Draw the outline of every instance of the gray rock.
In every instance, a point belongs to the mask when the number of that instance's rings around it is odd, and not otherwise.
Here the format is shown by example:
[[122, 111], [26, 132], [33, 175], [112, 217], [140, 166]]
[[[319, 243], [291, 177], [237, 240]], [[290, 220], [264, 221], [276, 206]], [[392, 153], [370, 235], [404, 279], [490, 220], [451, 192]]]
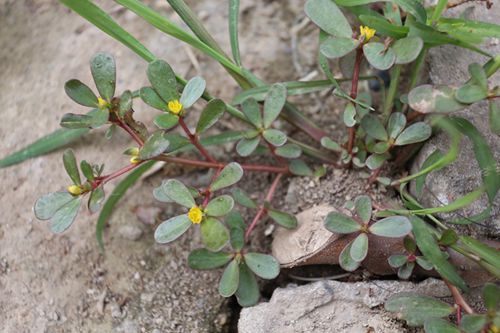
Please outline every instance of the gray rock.
[[402, 322], [396, 321], [393, 314], [387, 312], [380, 307], [390, 296], [402, 292], [412, 292], [437, 297], [449, 296], [449, 292], [444, 283], [434, 279], [429, 279], [417, 284], [409, 282], [383, 281], [348, 283], [333, 281], [321, 281], [302, 286], [290, 285], [285, 288], [276, 289], [270, 301], [250, 308], [243, 309], [241, 313], [238, 328], [240, 333], [271, 333], [275, 332], [286, 333], [313, 332], [317, 333], [330, 332], [342, 333], [373, 332], [395, 333], [406, 332]]
[[[416, 193], [414, 186], [410, 190], [425, 207], [434, 207], [447, 204], [478, 188], [482, 183], [481, 172], [475, 158], [471, 143], [465, 138], [461, 145], [461, 150], [457, 160], [451, 165], [441, 170], [428, 175], [422, 193]], [[469, 64], [476, 62], [482, 64], [486, 62], [487, 58], [471, 51], [452, 46], [445, 46], [432, 49], [429, 54], [429, 60], [430, 80], [435, 84], [460, 85], [470, 78], [467, 69]], [[483, 135], [490, 146], [496, 160], [500, 161], [500, 137], [490, 131], [488, 120], [488, 104], [483, 102], [473, 105], [456, 115], [470, 120]], [[457, 17], [464, 11], [469, 19], [489, 22], [498, 24], [500, 15], [500, 5], [495, 5], [489, 10], [484, 6], [468, 4], [459, 6], [448, 11], [447, 16]], [[479, 225], [457, 228], [461, 231], [477, 236], [500, 237], [500, 196], [496, 196], [491, 217]], [[446, 152], [449, 147], [449, 141], [446, 133], [440, 133], [424, 145], [415, 160], [412, 171], [418, 171], [422, 164], [431, 153], [437, 149]], [[484, 194], [481, 199], [455, 214], [442, 215], [442, 219], [451, 219], [472, 216], [482, 212], [488, 205], [488, 197]], [[492, 54], [500, 54], [500, 46], [497, 40], [491, 40], [486, 42], [483, 48]], [[490, 80], [490, 86], [500, 85], [500, 76], [497, 72]]]

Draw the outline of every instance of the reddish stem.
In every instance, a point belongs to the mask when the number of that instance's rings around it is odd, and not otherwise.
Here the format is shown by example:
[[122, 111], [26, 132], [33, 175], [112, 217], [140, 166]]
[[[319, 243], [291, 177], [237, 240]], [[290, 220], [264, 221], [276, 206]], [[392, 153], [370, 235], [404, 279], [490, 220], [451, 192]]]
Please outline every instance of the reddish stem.
[[[361, 45], [356, 51], [356, 56], [353, 73], [351, 87], [350, 97], [355, 100], [357, 98], [358, 90], [359, 77], [360, 71], [360, 67], [363, 56], [363, 49]], [[353, 147], [354, 147], [356, 127], [354, 126], [348, 129], [348, 133], [349, 137], [347, 149], [349, 154], [352, 156]]]
[[205, 149], [201, 144], [198, 139], [197, 135], [192, 133], [191, 132], [185, 123], [182, 117], [179, 117], [179, 123], [182, 128], [188, 137], [190, 141], [198, 150], [204, 157], [207, 161], [214, 163], [218, 163], [217, 162]]
[[468, 314], [474, 314], [475, 312], [465, 300], [458, 289], [458, 288], [453, 285], [448, 281], [445, 279], [443, 279], [448, 288], [452, 294], [453, 297], [456, 305], [458, 306], [457, 314], [462, 309]]
[[271, 201], [274, 194], [281, 178], [283, 174], [281, 173], [276, 176], [276, 177], [270, 187], [264, 200], [264, 203], [260, 206], [258, 211], [256, 215], [247, 229], [245, 233], [245, 241], [248, 242], [249, 237], [251, 233], [266, 212], [265, 204]]
[[132, 170], [141, 164], [143, 162], [138, 162], [140, 163], [131, 164], [124, 167], [110, 174], [105, 176], [97, 177], [92, 183], [92, 189], [94, 189], [108, 182], [113, 179], [118, 177]]
[[139, 146], [143, 146], [144, 144], [144, 142], [133, 129], [130, 128], [125, 122], [118, 118], [118, 123], [117, 121], [118, 126], [125, 130], [139, 145]]
[[[168, 162], [199, 167], [208, 168], [212, 168], [219, 169], [225, 167], [226, 163], [211, 162], [194, 160], [184, 158], [176, 157], [170, 157], [165, 155], [161, 155], [154, 158], [156, 160]], [[276, 167], [268, 165], [250, 164], [241, 164], [242, 168], [247, 171], [254, 171], [276, 173], [288, 173], [289, 171], [287, 167]]]

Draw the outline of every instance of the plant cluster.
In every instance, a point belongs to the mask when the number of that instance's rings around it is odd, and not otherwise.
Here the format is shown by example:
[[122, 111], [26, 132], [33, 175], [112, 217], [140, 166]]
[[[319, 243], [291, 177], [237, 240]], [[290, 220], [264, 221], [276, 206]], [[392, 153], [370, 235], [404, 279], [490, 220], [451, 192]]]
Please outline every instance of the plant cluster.
[[[424, 325], [428, 332], [442, 332], [438, 327], [446, 327], [451, 331], [477, 332], [483, 329], [498, 330], [498, 300], [491, 293], [500, 294], [494, 285], [487, 285], [485, 295], [488, 313], [479, 316], [465, 306], [460, 292], [469, 288], [449, 259], [447, 249], [452, 249], [480, 266], [496, 278], [500, 278], [500, 256], [497, 249], [466, 235], [458, 235], [449, 225], [476, 223], [489, 217], [494, 199], [500, 187], [500, 177], [490, 148], [481, 134], [470, 122], [452, 114], [476, 102], [489, 102], [491, 131], [500, 134], [500, 87], [489, 87], [488, 78], [500, 68], [500, 56], [492, 56], [478, 46], [487, 37], [500, 37], [500, 26], [460, 18], [452, 19], [441, 17], [449, 1], [439, 0], [436, 6], [425, 9], [419, 0], [307, 0], [304, 13], [320, 29], [318, 63], [327, 80], [265, 83], [243, 66], [238, 45], [238, 0], [229, 1], [229, 24], [232, 58], [224, 52], [183, 0], [167, 0], [193, 33], [184, 31], [167, 18], [137, 0], [115, 0], [161, 31], [189, 44], [219, 62], [243, 89], [229, 104], [208, 94], [205, 79], [197, 76], [187, 81], [176, 74], [167, 62], [158, 58], [90, 0], [60, 1], [148, 62], [147, 75], [150, 85], [115, 94], [116, 65], [112, 56], [100, 52], [89, 62], [98, 94], [79, 80], [69, 80], [64, 87], [67, 95], [78, 104], [91, 108], [87, 114], [65, 114], [61, 121], [62, 129], [28, 147], [32, 155], [42, 154], [62, 146], [95, 128], [108, 126], [105, 136], [111, 137], [117, 128], [130, 134], [136, 145], [123, 152], [131, 158], [122, 169], [104, 175], [104, 166], [82, 160], [79, 165], [72, 151], [67, 149], [63, 155], [64, 166], [71, 180], [67, 190], [44, 195], [35, 203], [35, 215], [42, 220], [49, 220], [52, 232], [61, 233], [73, 223], [85, 197], [89, 211], [96, 212], [103, 206], [95, 229], [100, 246], [105, 224], [117, 202], [138, 178], [158, 161], [214, 170], [210, 182], [201, 188], [192, 188], [175, 179], [166, 179], [153, 193], [157, 200], [182, 206], [185, 212], [164, 221], [156, 227], [155, 240], [160, 243], [171, 243], [191, 228], [200, 228], [203, 246], [189, 254], [188, 263], [193, 269], [212, 269], [225, 266], [219, 285], [220, 295], [227, 297], [235, 294], [242, 306], [254, 305], [260, 298], [256, 276], [273, 280], [279, 273], [279, 263], [270, 255], [252, 252], [250, 235], [260, 221], [268, 217], [284, 228], [296, 228], [296, 217], [272, 207], [272, 200], [280, 181], [287, 176], [322, 176], [326, 167], [362, 169], [369, 185], [375, 182], [395, 189], [400, 195], [402, 207], [389, 208], [380, 203], [375, 206], [369, 196], [358, 197], [341, 212], [332, 212], [325, 218], [325, 228], [334, 233], [355, 236], [340, 254], [340, 264], [345, 270], [355, 271], [369, 254], [369, 237], [393, 237], [403, 242], [406, 253], [393, 253], [388, 261], [400, 278], [409, 279], [416, 264], [426, 270], [435, 270], [450, 286], [459, 309], [423, 298], [396, 298], [385, 306], [410, 315], [405, 317], [411, 325]], [[415, 181], [417, 191], [422, 191], [426, 175], [451, 164], [457, 157], [461, 140], [466, 137], [472, 142], [483, 180], [482, 186], [449, 204], [437, 207], [424, 207], [405, 190], [410, 181]], [[490, 58], [484, 65], [474, 63], [469, 66], [470, 79], [459, 86], [417, 85], [428, 49], [445, 44], [466, 48]], [[345, 128], [344, 133], [327, 133], [305, 116], [287, 97], [319, 91], [330, 88], [333, 96], [346, 102], [342, 118]], [[452, 142], [447, 152], [436, 151], [429, 156], [419, 171], [401, 178], [386, 167], [397, 161], [403, 164], [410, 159], [418, 147], [437, 131], [445, 131]], [[234, 185], [249, 172], [273, 173], [274, 179], [260, 204]], [[373, 105], [371, 93], [360, 89], [359, 83], [374, 76], [363, 76], [363, 61], [378, 71], [390, 71], [390, 85], [381, 87], [381, 105]], [[437, 214], [457, 211], [484, 195], [488, 196], [489, 204], [481, 214], [443, 222]], [[153, 131], [134, 119], [134, 104], [141, 101], [156, 110]], [[247, 129], [211, 135], [209, 130], [224, 116], [246, 123]], [[298, 141], [275, 126], [275, 120], [280, 116], [310, 136], [310, 141]], [[236, 154], [223, 161], [214, 158], [208, 147], [233, 141]], [[274, 162], [266, 164], [248, 164], [237, 162], [259, 154], [268, 154]], [[128, 173], [106, 202], [103, 188], [106, 183]], [[17, 163], [29, 156], [24, 150], [0, 161], [1, 166]], [[246, 223], [234, 204], [255, 210], [255, 218]], [[448, 317], [454, 310], [461, 328], [439, 319], [425, 322], [426, 317]], [[335, 78], [330, 66], [337, 60], [348, 77]], [[198, 159], [180, 156], [185, 151], [196, 151]], [[205, 103], [200, 113], [191, 107], [196, 103]], [[341, 82], [350, 81], [350, 92], [345, 92]], [[348, 11], [353, 19], [354, 31], [345, 15]], [[420, 312], [412, 308], [430, 310], [416, 319]], [[461, 309], [469, 314], [461, 319]]]

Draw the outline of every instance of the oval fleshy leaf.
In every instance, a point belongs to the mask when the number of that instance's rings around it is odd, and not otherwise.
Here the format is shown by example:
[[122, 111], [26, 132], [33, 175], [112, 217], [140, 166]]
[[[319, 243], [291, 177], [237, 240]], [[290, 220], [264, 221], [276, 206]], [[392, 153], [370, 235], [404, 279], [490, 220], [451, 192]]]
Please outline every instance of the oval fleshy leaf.
[[351, 103], [348, 103], [345, 108], [343, 114], [343, 118], [344, 124], [348, 127], [353, 127], [356, 123], [356, 118], [355, 120], [356, 114], [356, 110], [355, 106]]
[[246, 157], [252, 154], [260, 143], [260, 137], [258, 136], [253, 138], [249, 139], [244, 138], [239, 141], [236, 146], [236, 150], [239, 155], [243, 157]]
[[242, 104], [242, 109], [244, 114], [249, 121], [257, 128], [262, 128], [263, 126], [263, 121], [262, 116], [258, 102], [255, 99], [251, 98], [247, 98]]
[[269, 90], [264, 103], [263, 116], [263, 124], [265, 128], [270, 127], [274, 120], [278, 117], [286, 102], [287, 92], [286, 87], [282, 84], [278, 83], [271, 86]]
[[221, 252], [212, 252], [205, 249], [196, 249], [191, 252], [188, 257], [188, 264], [190, 268], [198, 270], [207, 270], [217, 268], [225, 265], [233, 258], [233, 254], [229, 253]]
[[69, 193], [65, 191], [55, 192], [46, 194], [41, 197], [35, 202], [34, 209], [34, 213], [37, 219], [42, 220], [48, 220], [53, 217], [56, 212], [65, 205], [74, 199], [74, 196]]
[[168, 63], [163, 60], [158, 59], [151, 62], [148, 66], [147, 71], [147, 75], [150, 82], [152, 86], [156, 92], [163, 100], [163, 101], [168, 102], [179, 99], [179, 95], [177, 87], [177, 83], [174, 71], [172, 69]]
[[423, 47], [423, 41], [420, 37], [416, 36], [411, 36], [413, 37], [408, 37], [397, 40], [392, 46], [392, 50], [394, 51], [396, 57], [395, 64], [407, 64], [413, 62], [417, 58], [421, 51]]
[[360, 262], [353, 260], [350, 253], [353, 242], [351, 241], [341, 252], [339, 256], [339, 264], [342, 268], [343, 269], [350, 272], [354, 271], [360, 266]]
[[233, 188], [231, 192], [235, 201], [240, 205], [241, 205], [248, 208], [257, 208], [257, 205], [253, 199], [251, 199], [249, 195], [241, 189], [237, 188]]
[[102, 187], [98, 187], [91, 192], [90, 197], [88, 203], [88, 208], [90, 212], [91, 213], [95, 213], [100, 210], [105, 198], [105, 193]]
[[366, 160], [366, 166], [371, 170], [375, 170], [381, 167], [384, 162], [388, 159], [388, 156], [385, 154], [371, 154]]
[[226, 109], [226, 105], [222, 100], [218, 99], [213, 99], [206, 105], [201, 114], [196, 127], [196, 133], [201, 133], [205, 131], [211, 127], [216, 124], [217, 121], [221, 118], [224, 113]]
[[372, 203], [370, 197], [365, 195], [361, 195], [363, 196], [359, 196], [354, 200], [356, 214], [360, 217], [362, 221], [366, 224], [370, 221], [372, 214]]
[[295, 175], [300, 176], [304, 176], [308, 177], [313, 176], [313, 170], [301, 159], [295, 159], [290, 161], [289, 168], [290, 172]]
[[157, 93], [153, 88], [149, 87], [144, 87], [140, 89], [140, 96], [143, 101], [148, 105], [156, 109], [164, 111], [167, 111], [167, 102], [164, 101]]
[[364, 233], [359, 234], [354, 240], [351, 245], [350, 251], [350, 255], [353, 260], [357, 262], [361, 262], [365, 259], [368, 252], [368, 238], [366, 234]]
[[418, 326], [423, 325], [426, 320], [433, 318], [439, 318], [448, 316], [456, 310], [448, 304], [427, 296], [421, 296], [413, 294], [400, 294], [394, 296], [387, 300], [384, 306], [387, 311], [398, 313], [410, 326]]
[[402, 132], [406, 125], [406, 118], [403, 113], [399, 112], [395, 112], [393, 113], [392, 113], [388, 120], [387, 127], [388, 136], [393, 139], [397, 138], [400, 133]]
[[330, 212], [327, 216], [324, 224], [326, 229], [334, 233], [347, 234], [355, 232], [361, 230], [361, 225], [351, 218], [341, 213], [337, 212]]
[[263, 132], [263, 136], [266, 141], [270, 143], [275, 147], [279, 147], [285, 144], [287, 140], [287, 138], [286, 134], [278, 130], [274, 129], [267, 129]]
[[245, 262], [248, 267], [258, 276], [264, 279], [272, 279], [276, 278], [279, 274], [280, 268], [279, 264], [273, 256], [254, 252], [249, 252], [244, 255]]
[[406, 235], [411, 232], [412, 228], [410, 221], [406, 217], [402, 216], [391, 216], [378, 221], [369, 227], [369, 231], [374, 234], [379, 236], [386, 237], [391, 237], [395, 238], [402, 237]]
[[205, 90], [206, 86], [206, 81], [201, 77], [197, 76], [190, 79], [186, 84], [183, 90], [180, 98], [180, 102], [183, 106], [183, 108], [188, 108], [192, 106], [203, 94]]
[[455, 93], [455, 97], [459, 103], [470, 104], [478, 102], [486, 98], [489, 92], [481, 87], [481, 86], [473, 84], [466, 84], [457, 89]]
[[349, 38], [336, 37], [332, 37], [325, 40], [320, 46], [320, 52], [328, 58], [333, 59], [339, 58], [344, 56], [348, 54], [359, 46], [359, 41], [355, 39]]
[[452, 323], [443, 319], [437, 318], [432, 318], [428, 320], [425, 320], [424, 325], [424, 331], [427, 333], [459, 333], [463, 332], [459, 329]]
[[398, 272], [397, 274], [399, 278], [405, 280], [409, 278], [410, 278], [415, 266], [415, 262], [405, 262], [400, 268], [399, 266]]
[[367, 134], [375, 139], [383, 141], [387, 141], [388, 139], [388, 134], [379, 118], [376, 116], [371, 114], [367, 114], [361, 121], [361, 125], [362, 127], [366, 132]]
[[114, 58], [110, 55], [106, 53], [97, 53], [92, 59], [90, 63], [91, 71], [96, 86], [99, 93], [103, 98], [109, 102], [113, 97], [115, 93], [116, 75], [116, 66]]
[[321, 137], [321, 145], [327, 149], [338, 152], [342, 151], [342, 147], [336, 142], [331, 139], [332, 138], [327, 137], [323, 137], [322, 139]]
[[390, 48], [386, 49], [385, 45], [381, 43], [376, 42], [372, 42], [364, 45], [363, 48], [364, 54], [368, 62], [375, 68], [381, 70], [386, 70], [392, 67], [395, 62], [396, 58], [394, 51]]
[[166, 193], [164, 186], [164, 184], [167, 182], [163, 181], [161, 185], [153, 189], [153, 197], [157, 200], [161, 202], [170, 203], [174, 202]]
[[239, 164], [235, 162], [230, 162], [232, 163], [227, 164], [220, 173], [218, 177], [215, 179], [210, 187], [211, 191], [216, 191], [223, 188], [230, 186], [238, 182], [242, 178], [243, 174], [243, 169]]
[[218, 290], [220, 294], [224, 297], [229, 297], [233, 295], [237, 291], [239, 282], [239, 266], [237, 260], [232, 260], [228, 265], [224, 271], [220, 281]]
[[202, 240], [205, 245], [209, 250], [214, 251], [218, 251], [225, 246], [229, 239], [229, 232], [227, 228], [218, 219], [211, 217], [207, 217], [201, 224], [201, 232]]
[[81, 105], [89, 107], [94, 107], [98, 106], [98, 102], [97, 97], [92, 91], [89, 87], [80, 81], [75, 79], [73, 79], [66, 82], [64, 88], [66, 93], [72, 100]]
[[448, 86], [442, 86], [422, 85], [411, 90], [408, 96], [408, 102], [412, 109], [421, 113], [427, 114], [428, 113], [446, 113], [458, 111], [468, 106], [458, 102], [455, 98], [455, 90]]
[[120, 117], [124, 117], [126, 113], [132, 110], [133, 104], [133, 98], [132, 94], [130, 90], [126, 90], [120, 95], [119, 107], [118, 112], [119, 110], [119, 115]]
[[255, 276], [245, 263], [241, 263], [240, 266], [239, 279], [239, 283], [238, 288], [235, 294], [238, 302], [242, 307], [246, 307], [254, 305], [259, 301], [260, 295], [258, 284]]
[[230, 237], [230, 241], [232, 248], [236, 251], [240, 251], [244, 247], [245, 241], [244, 237], [245, 231], [246, 226], [241, 215], [238, 211], [231, 211], [227, 216], [225, 220], [226, 225], [229, 229]]
[[71, 226], [75, 219], [78, 213], [79, 209], [81, 205], [81, 197], [74, 197], [73, 199], [63, 206], [54, 214], [50, 220], [50, 228], [52, 232], [56, 233], [60, 233], [64, 231]]
[[301, 156], [302, 152], [301, 148], [298, 145], [289, 143], [275, 149], [276, 156], [277, 155], [285, 158], [294, 159], [292, 158], [297, 158]]
[[295, 216], [291, 214], [277, 210], [273, 209], [269, 209], [268, 208], [267, 213], [271, 219], [273, 219], [276, 223], [285, 228], [289, 229], [293, 229], [297, 227], [297, 220]]
[[206, 215], [211, 216], [220, 217], [218, 216], [223, 216], [227, 214], [233, 209], [234, 205], [234, 201], [232, 197], [228, 195], [222, 195], [211, 200], [206, 207], [205, 210]]
[[308, 0], [305, 6], [306, 15], [318, 26], [324, 31], [333, 36], [349, 38], [352, 36], [352, 29], [346, 18], [335, 2], [328, 0]]
[[71, 180], [72, 180], [75, 185], [81, 185], [81, 179], [76, 159], [74, 153], [72, 149], [68, 149], [64, 151], [63, 156], [63, 161], [64, 167]]
[[170, 143], [168, 139], [164, 135], [164, 131], [157, 131], [148, 138], [139, 152], [139, 159], [144, 160], [149, 159], [157, 156], [163, 153], [167, 150]]
[[398, 268], [404, 265], [407, 261], [408, 260], [406, 255], [392, 255], [388, 258], [388, 262], [390, 266], [394, 268]]
[[191, 193], [187, 187], [183, 183], [176, 179], [169, 179], [162, 185], [165, 195], [178, 204], [188, 208], [192, 208], [196, 205], [195, 201]]
[[432, 270], [434, 266], [428, 261], [423, 257], [422, 256], [418, 256], [416, 259], [417, 264], [422, 268], [425, 270]]
[[154, 235], [156, 242], [163, 244], [172, 242], [178, 238], [186, 232], [192, 224], [187, 215], [183, 213], [183, 215], [176, 216], [167, 220], [162, 222], [156, 229]]
[[427, 123], [423, 122], [418, 122], [411, 125], [404, 130], [397, 138], [394, 144], [398, 146], [411, 144], [424, 141], [428, 139], [432, 134], [432, 129]]
[[154, 123], [158, 128], [167, 130], [177, 126], [177, 125], [179, 121], [179, 117], [178, 116], [171, 113], [162, 113], [164, 114], [157, 115], [154, 119]]

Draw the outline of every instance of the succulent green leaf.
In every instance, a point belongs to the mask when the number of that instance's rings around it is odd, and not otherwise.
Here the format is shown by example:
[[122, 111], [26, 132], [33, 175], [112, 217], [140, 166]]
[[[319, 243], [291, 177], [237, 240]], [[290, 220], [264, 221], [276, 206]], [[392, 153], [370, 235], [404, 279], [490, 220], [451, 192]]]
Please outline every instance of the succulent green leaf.
[[179, 117], [178, 116], [171, 113], [163, 113], [159, 115], [157, 115], [154, 119], [154, 123], [158, 128], [167, 130], [177, 126], [177, 125], [179, 121]]
[[344, 56], [348, 54], [359, 46], [359, 41], [355, 39], [342, 37], [336, 38], [338, 37], [332, 37], [325, 40], [320, 46], [320, 52], [328, 58], [333, 59], [339, 58]]
[[270, 127], [274, 120], [278, 117], [286, 102], [287, 92], [286, 87], [282, 84], [278, 83], [271, 86], [264, 102], [263, 117], [263, 124], [265, 128]]
[[413, 272], [415, 266], [415, 262], [406, 262], [400, 267], [399, 267], [397, 275], [398, 275], [398, 278], [405, 280], [409, 279], [409, 278]]
[[198, 270], [205, 270], [214, 269], [226, 265], [233, 257], [232, 253], [218, 252], [213, 252], [206, 249], [196, 249], [191, 252], [188, 257], [188, 264], [190, 268]]
[[75, 197], [67, 203], [54, 213], [50, 220], [50, 228], [52, 232], [57, 233], [61, 233], [71, 226], [75, 219], [78, 213], [81, 203], [81, 197]]
[[191, 192], [183, 183], [176, 179], [170, 179], [166, 181], [160, 186], [163, 188], [164, 195], [172, 200], [178, 204], [188, 208], [192, 208], [196, 205], [195, 201]]
[[392, 255], [388, 258], [388, 262], [390, 266], [394, 268], [398, 268], [404, 265], [407, 261], [407, 256], [405, 255]]
[[392, 113], [388, 120], [387, 129], [387, 130], [389, 137], [394, 139], [398, 137], [401, 132], [402, 132], [406, 125], [406, 118], [403, 113], [397, 112], [393, 112], [395, 113]]
[[201, 224], [201, 232], [202, 240], [204, 244], [209, 250], [214, 251], [218, 251], [225, 246], [229, 239], [229, 232], [227, 228], [218, 219], [211, 217], [207, 217]]
[[235, 184], [242, 178], [243, 174], [243, 169], [239, 164], [235, 162], [231, 162], [224, 167], [217, 178], [215, 179], [209, 189], [213, 192], [223, 188], [228, 187]]
[[263, 127], [263, 121], [262, 116], [258, 102], [253, 98], [249, 98], [242, 102], [242, 108], [243, 112], [246, 117], [256, 128], [260, 128]]
[[458, 240], [458, 236], [456, 232], [452, 229], [446, 229], [448, 230], [444, 230], [439, 240], [439, 244], [445, 246], [449, 246], [455, 244]]
[[306, 15], [317, 25], [324, 31], [333, 36], [339, 37], [350, 38], [352, 35], [352, 30], [350, 25], [346, 18], [334, 1], [328, 0], [309, 0], [306, 2], [305, 9]]
[[387, 217], [378, 221], [369, 227], [369, 231], [374, 234], [379, 236], [386, 237], [390, 237], [397, 238], [402, 237], [410, 233], [413, 227], [407, 217], [403, 216], [390, 216], [392, 217]]
[[490, 128], [492, 132], [498, 135], [500, 135], [500, 106], [498, 102], [494, 100], [490, 100], [489, 103], [489, 122]]
[[230, 235], [230, 241], [231, 245], [235, 251], [240, 251], [244, 247], [245, 241], [244, 237], [245, 231], [245, 224], [242, 215], [237, 211], [231, 211], [226, 217], [225, 222], [229, 229]]
[[222, 195], [220, 196], [215, 198], [210, 201], [206, 207], [205, 210], [206, 215], [211, 216], [220, 217], [218, 216], [223, 216], [227, 214], [233, 209], [234, 205], [234, 201], [232, 197], [228, 195]]
[[425, 320], [424, 325], [424, 329], [426, 333], [461, 333], [461, 331], [453, 324], [443, 319], [437, 318], [432, 318], [428, 320]]
[[275, 149], [276, 156], [277, 155], [285, 158], [294, 159], [292, 158], [297, 158], [301, 156], [302, 152], [301, 148], [296, 144], [289, 143]]
[[191, 107], [203, 94], [205, 90], [206, 86], [206, 82], [202, 77], [196, 76], [189, 80], [186, 84], [183, 90], [180, 98], [180, 102], [185, 109]]
[[423, 122], [418, 122], [411, 125], [404, 130], [397, 138], [395, 142], [395, 145], [399, 146], [411, 144], [424, 141], [428, 139], [432, 134], [432, 129], [427, 123]]
[[192, 224], [187, 215], [183, 213], [183, 215], [176, 216], [167, 220], [162, 222], [156, 229], [154, 235], [156, 242], [163, 244], [172, 242], [178, 238], [186, 232]]
[[132, 110], [133, 102], [133, 98], [132, 94], [130, 90], [126, 90], [121, 94], [119, 104], [119, 115], [120, 117], [124, 117], [126, 113]]
[[336, 142], [331, 139], [332, 138], [327, 137], [323, 137], [322, 139], [321, 137], [321, 145], [326, 148], [330, 150], [338, 152], [342, 151], [342, 147]]
[[153, 195], [155, 199], [161, 202], [170, 203], [174, 202], [167, 194], [165, 190], [165, 186], [166, 181], [163, 181], [161, 185], [153, 189]]
[[368, 236], [364, 233], [360, 233], [354, 240], [351, 245], [350, 251], [350, 255], [353, 260], [357, 262], [361, 262], [365, 259], [368, 252], [368, 247], [369, 243], [368, 240]]
[[423, 40], [417, 36], [408, 37], [397, 40], [391, 47], [395, 54], [396, 58], [395, 63], [398, 64], [407, 64], [413, 62], [417, 58], [421, 51], [423, 47]]
[[159, 155], [165, 152], [169, 146], [170, 142], [164, 135], [164, 131], [158, 131], [150, 135], [139, 152], [139, 159], [144, 160], [150, 159]]
[[283, 146], [286, 142], [287, 138], [286, 134], [276, 129], [268, 129], [264, 130], [263, 135], [264, 139], [268, 142], [277, 147]]
[[102, 187], [98, 187], [91, 192], [90, 197], [88, 203], [88, 208], [91, 213], [94, 213], [100, 210], [105, 198], [105, 193]]
[[72, 100], [81, 105], [89, 107], [94, 107], [98, 106], [98, 102], [97, 97], [92, 91], [89, 87], [80, 81], [75, 79], [73, 79], [66, 82], [64, 88], [66, 93]]
[[390, 148], [391, 146], [389, 142], [381, 141], [382, 142], [378, 142], [373, 146], [372, 151], [376, 154], [383, 154], [387, 152]]
[[109, 115], [109, 111], [105, 110], [94, 109], [87, 114], [76, 114], [70, 113], [64, 114], [62, 118], [60, 123], [61, 127], [72, 129], [91, 128], [96, 128], [104, 124], [108, 121]]
[[483, 289], [482, 295], [483, 295], [484, 304], [486, 308], [488, 311], [493, 312], [497, 310], [499, 308], [500, 304], [500, 287], [492, 283], [486, 283]]
[[293, 229], [297, 227], [297, 220], [295, 216], [291, 214], [277, 210], [273, 209], [269, 209], [268, 208], [267, 213], [271, 219], [272, 219], [281, 226], [288, 229]]
[[355, 210], [357, 214], [366, 225], [371, 219], [372, 213], [372, 203], [370, 197], [365, 195], [361, 195], [356, 198], [354, 202], [355, 206]]
[[273, 256], [254, 252], [249, 252], [244, 255], [244, 259], [246, 264], [250, 269], [254, 273], [258, 276], [264, 279], [272, 279], [276, 278], [279, 274], [280, 268], [279, 264]]
[[246, 307], [254, 305], [258, 302], [260, 295], [258, 284], [255, 276], [245, 263], [241, 263], [240, 268], [239, 283], [238, 288], [235, 294], [238, 302], [242, 307]]
[[148, 105], [154, 108], [159, 110], [166, 111], [167, 109], [167, 102], [163, 100], [153, 88], [149, 87], [144, 87], [140, 89], [140, 96], [143, 101]]
[[353, 242], [352, 240], [349, 244], [344, 247], [339, 256], [339, 264], [342, 268], [343, 269], [350, 272], [354, 271], [360, 266], [360, 262], [354, 260], [351, 256], [351, 249]]
[[94, 173], [92, 167], [87, 161], [83, 160], [80, 163], [80, 168], [82, 172], [82, 173], [87, 180], [92, 181], [94, 180]]
[[410, 326], [422, 326], [427, 319], [444, 317], [448, 316], [454, 312], [454, 308], [448, 304], [427, 296], [421, 296], [413, 294], [398, 294], [387, 300], [384, 306], [387, 311], [398, 313]]
[[103, 98], [109, 102], [113, 97], [115, 92], [116, 76], [116, 67], [114, 58], [110, 55], [106, 53], [97, 53], [90, 62], [91, 72], [98, 91]]
[[211, 127], [216, 124], [217, 121], [221, 118], [224, 113], [226, 109], [226, 105], [222, 100], [218, 99], [212, 99], [205, 107], [202, 112], [198, 121], [196, 128], [196, 133], [201, 133], [205, 131]]
[[364, 54], [368, 62], [375, 68], [381, 70], [386, 70], [392, 67], [396, 60], [396, 56], [392, 48], [386, 48], [384, 44], [376, 42], [372, 42], [364, 45], [363, 48]]
[[249, 195], [241, 189], [239, 188], [233, 188], [231, 192], [234, 198], [234, 199], [238, 204], [248, 208], [257, 208], [257, 205], [253, 199], [251, 199]]
[[81, 185], [81, 179], [76, 159], [74, 153], [72, 149], [68, 149], [64, 151], [63, 156], [63, 161], [64, 167], [71, 180], [72, 180], [75, 185]]
[[228, 265], [224, 271], [220, 281], [218, 290], [220, 294], [224, 297], [230, 297], [236, 292], [238, 288], [240, 271], [238, 262], [236, 260], [232, 260]]
[[417, 264], [422, 268], [425, 270], [431, 270], [433, 269], [433, 265], [423, 257], [422, 256], [418, 256], [416, 259]]
[[387, 141], [388, 139], [388, 135], [382, 123], [378, 117], [372, 114], [369, 114], [362, 118], [361, 124], [362, 128], [366, 131], [367, 134], [375, 139], [383, 141]]
[[381, 167], [383, 164], [388, 158], [389, 157], [385, 154], [371, 154], [366, 160], [366, 166], [371, 170], [375, 170]]
[[474, 84], [465, 84], [456, 90], [455, 97], [459, 103], [470, 104], [481, 101], [487, 97], [487, 90], [484, 90], [481, 86]]
[[418, 112], [426, 114], [431, 113], [446, 113], [458, 111], [466, 107], [466, 105], [458, 102], [455, 98], [455, 90], [448, 86], [442, 86], [422, 85], [411, 90], [408, 96], [408, 101], [411, 108]]
[[158, 95], [167, 103], [171, 101], [179, 99], [179, 95], [177, 87], [177, 83], [174, 71], [172, 69], [168, 63], [163, 60], [158, 59], [149, 63], [147, 70], [147, 75], [150, 82], [152, 86]]
[[343, 120], [344, 124], [348, 127], [353, 127], [356, 123], [356, 118], [355, 120], [356, 114], [356, 109], [353, 103], [348, 103], [345, 108], [343, 114]]
[[69, 193], [65, 191], [64, 192], [60, 192], [55, 192], [46, 194], [41, 197], [35, 202], [34, 209], [34, 213], [37, 219], [42, 220], [48, 220], [53, 217], [56, 212], [61, 208], [67, 204], [75, 198]]
[[348, 234], [359, 231], [361, 229], [361, 225], [351, 218], [341, 213], [337, 212], [332, 212], [327, 215], [324, 225], [326, 229], [334, 233], [344, 234]]
[[467, 333], [477, 333], [481, 331], [487, 323], [488, 321], [487, 317], [485, 315], [477, 314], [466, 314], [468, 315], [464, 315], [460, 323], [460, 328]]
[[309, 176], [307, 177], [313, 176], [313, 171], [303, 160], [299, 159], [295, 159], [291, 161], [290, 160], [289, 168], [290, 172], [295, 175], [300, 176]]
[[246, 157], [252, 154], [255, 150], [259, 144], [260, 140], [259, 136], [249, 139], [244, 138], [240, 140], [236, 146], [236, 149], [237, 153], [241, 156]]

